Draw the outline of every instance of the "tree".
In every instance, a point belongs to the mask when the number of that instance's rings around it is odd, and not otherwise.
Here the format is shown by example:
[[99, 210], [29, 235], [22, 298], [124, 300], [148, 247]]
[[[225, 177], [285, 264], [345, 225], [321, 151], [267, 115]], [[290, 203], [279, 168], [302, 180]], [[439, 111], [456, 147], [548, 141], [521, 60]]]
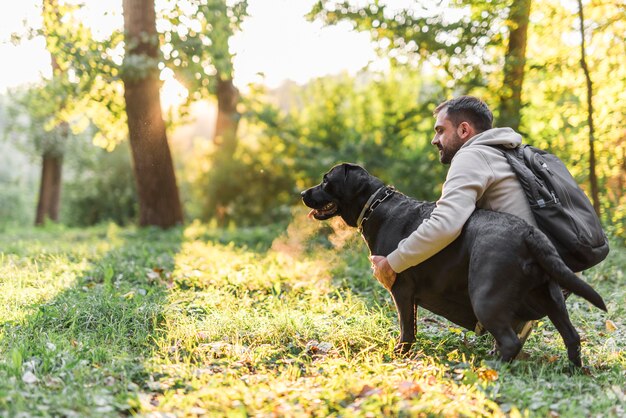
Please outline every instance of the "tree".
[[[65, 121], [61, 121], [58, 125], [53, 128], [59, 135], [59, 139], [60, 143], [54, 143], [50, 146], [44, 147], [42, 151], [42, 162], [41, 177], [35, 223], [37, 225], [42, 225], [47, 218], [53, 221], [58, 221], [59, 215], [63, 158], [63, 152], [64, 144], [67, 140], [69, 132], [69, 124]], [[44, 0], [43, 4], [44, 34], [48, 48], [50, 54], [53, 78], [59, 79], [63, 77], [63, 72], [57, 60], [51, 47], [52, 40], [51, 33], [54, 27], [60, 19], [57, 0]]]
[[154, 0], [123, 0], [123, 6], [125, 37], [125, 53], [122, 77], [125, 89], [124, 95], [128, 120], [128, 127], [139, 199], [140, 226], [154, 225], [166, 228], [183, 222], [182, 210], [171, 156], [166, 134], [166, 129], [162, 114], [159, 92], [160, 85], [158, 73], [159, 40], [156, 29], [156, 19]]
[[169, 0], [161, 12], [162, 33], [163, 53], [166, 64], [189, 91], [188, 101], [215, 98], [217, 102], [217, 116], [213, 139], [213, 154], [207, 157], [211, 159], [211, 171], [199, 181], [204, 182], [206, 206], [205, 218], [216, 216], [220, 223], [224, 223], [226, 211], [225, 190], [234, 187], [232, 183], [237, 165], [234, 160], [238, 147], [237, 133], [241, 116], [238, 108], [240, 101], [240, 93], [233, 83], [234, 70], [233, 65], [233, 55], [230, 51], [229, 40], [240, 27], [243, 20], [247, 15], [247, 0], [228, 2], [224, 0]]
[[[539, 147], [549, 149], [563, 160], [593, 202], [590, 177], [591, 156], [589, 142], [589, 130], [587, 81], [581, 66], [581, 47], [580, 24], [577, 3], [564, 3], [558, 0], [547, 0], [534, 5], [528, 41], [526, 75], [523, 90], [525, 101], [524, 113], [529, 141]], [[626, 106], [626, 67], [623, 63], [623, 58], [626, 54], [624, 15], [626, 8], [624, 1], [608, 2], [601, 0], [584, 1], [585, 51], [586, 63], [593, 82], [592, 98], [595, 170], [597, 179], [601, 218], [610, 231], [614, 231], [614, 236], [624, 236], [626, 215], [626, 195], [624, 186], [626, 177], [626, 136], [624, 128], [624, 110]], [[548, 38], [559, 42], [546, 42]]]
[[15, 89], [8, 107], [12, 117], [4, 130], [10, 137], [28, 140], [20, 147], [29, 153], [33, 150], [42, 157], [41, 180], [35, 222], [39, 225], [47, 219], [58, 220], [60, 203], [62, 169], [66, 152], [80, 134], [94, 135], [94, 142], [111, 149], [113, 144], [126, 137], [126, 129], [121, 135], [119, 126], [126, 121], [119, 109], [124, 107], [119, 105], [122, 90], [116, 91], [118, 66], [109, 51], [114, 51], [121, 40], [121, 32], [115, 32], [107, 39], [95, 41], [90, 30], [75, 14], [82, 6], [69, 2], [59, 2], [55, 0], [44, 0], [42, 4], [43, 25], [39, 27], [26, 27], [23, 33], [12, 33], [12, 41], [17, 44], [25, 38], [41, 37], [45, 40], [46, 48], [51, 58], [52, 78], [28, 86]]
[[[382, 2], [373, 1], [366, 5], [355, 5], [351, 2], [333, 2], [323, 0], [318, 2], [311, 12], [310, 17], [320, 17], [328, 23], [344, 20], [352, 22], [358, 30], [370, 31], [373, 40], [378, 42], [395, 63], [416, 63], [429, 62], [430, 66], [440, 67], [450, 76], [451, 93], [466, 92], [493, 84], [493, 79], [498, 78], [501, 59], [504, 55], [503, 77], [498, 88], [492, 90], [499, 92], [497, 126], [509, 126], [519, 131], [522, 105], [522, 88], [525, 71], [525, 55], [531, 0], [512, 1], [508, 0], [459, 0], [451, 6], [459, 17], [451, 17], [440, 9], [440, 4], [416, 0], [413, 8], [392, 10]], [[486, 90], [480, 95], [487, 99], [495, 100], [498, 95]], [[503, 46], [507, 38], [502, 33], [508, 33], [507, 50]]]
[[394, 8], [382, 1], [372, 0], [368, 2], [319, 0], [313, 7], [308, 16], [311, 19], [319, 18], [329, 25], [344, 21], [352, 23], [356, 30], [369, 32], [381, 51], [395, 64], [407, 64], [421, 66], [426, 62], [432, 67], [443, 70], [449, 78], [448, 83], [450, 87], [470, 89], [487, 85], [489, 74], [495, 72], [493, 64], [501, 56], [493, 52], [494, 48], [499, 52], [503, 41], [500, 29], [507, 18], [509, 0], [459, 0], [449, 7], [455, 11], [451, 14], [443, 3], [416, 0], [411, 8]]
[[228, 2], [224, 0], [168, 0], [160, 14], [165, 27], [162, 33], [162, 42], [169, 46], [162, 50], [166, 65], [173, 70], [176, 76], [190, 92], [189, 100], [197, 100], [213, 97], [217, 99], [218, 114], [214, 138], [214, 142], [232, 157], [236, 147], [236, 134], [240, 116], [236, 108], [241, 98], [239, 92], [233, 83], [233, 55], [230, 51], [229, 40], [240, 27], [243, 20], [247, 15], [247, 0]]
[[598, 188], [598, 182], [596, 172], [595, 140], [594, 133], [593, 106], [593, 85], [586, 59], [585, 24], [582, 0], [578, 0], [578, 12], [580, 28], [581, 42], [581, 56], [580, 63], [585, 76], [587, 104], [587, 118], [589, 134], [589, 179], [592, 199], [594, 208], [597, 214], [600, 215], [600, 206]]
[[531, 4], [531, 0], [519, 0], [511, 3], [509, 15], [507, 22], [509, 36], [507, 50], [505, 58], [503, 83], [500, 92], [499, 115], [497, 122], [498, 126], [507, 126], [519, 131], [521, 117], [522, 101], [521, 97], [525, 71], [527, 36]]

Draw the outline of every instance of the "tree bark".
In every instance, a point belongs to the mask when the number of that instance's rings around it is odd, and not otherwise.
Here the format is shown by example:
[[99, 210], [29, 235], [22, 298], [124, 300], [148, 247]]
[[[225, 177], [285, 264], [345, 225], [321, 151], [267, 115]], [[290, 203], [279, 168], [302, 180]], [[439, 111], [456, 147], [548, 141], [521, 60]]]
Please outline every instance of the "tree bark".
[[134, 171], [138, 192], [140, 216], [139, 222], [141, 226], [153, 225], [166, 228], [182, 223], [182, 210], [172, 160], [163, 119], [159, 93], [160, 83], [158, 76], [158, 38], [156, 30], [154, 0], [123, 0], [126, 54], [125, 60], [128, 65], [123, 76], [128, 124]]
[[500, 96], [499, 115], [497, 125], [503, 127], [510, 127], [517, 131], [520, 125], [522, 104], [521, 95], [524, 77], [524, 70], [526, 61], [525, 56], [526, 51], [528, 27], [531, 4], [531, 0], [520, 0], [512, 2], [509, 17], [509, 40], [504, 67], [504, 78]]
[[580, 62], [585, 76], [587, 93], [587, 116], [589, 131], [589, 177], [593, 206], [598, 216], [600, 216], [600, 208], [598, 182], [596, 172], [595, 143], [593, 113], [593, 85], [589, 70], [587, 65], [586, 58], [585, 35], [584, 30], [584, 17], [582, 0], [578, 0], [578, 14], [580, 23], [581, 45], [581, 58]]
[[[44, 224], [47, 219], [54, 221], [58, 221], [60, 204], [63, 155], [62, 150], [64, 144], [53, 144], [53, 149], [46, 149], [42, 150], [42, 165], [40, 185], [35, 223], [38, 226]], [[43, 7], [44, 21], [51, 19], [57, 22], [60, 17], [58, 14], [58, 4], [56, 0], [44, 0]], [[50, 55], [53, 78], [58, 77], [61, 73], [61, 69], [52, 51], [48, 48]], [[69, 125], [65, 122], [54, 128], [59, 130], [61, 141], [66, 141], [69, 134]], [[46, 37], [48, 37], [50, 27], [45, 27]], [[54, 16], [46, 18], [46, 13], [50, 13]]]
[[43, 225], [47, 219], [54, 221], [58, 221], [60, 202], [61, 180], [63, 156], [50, 152], [44, 152], [42, 160], [42, 164], [41, 181], [36, 216], [35, 225]]
[[[214, 142], [217, 147], [213, 167], [215, 178], [227, 182], [231, 175], [233, 162], [238, 143], [237, 138], [237, 133], [240, 115], [237, 111], [237, 106], [240, 97], [238, 89], [234, 86], [232, 78], [222, 80], [218, 73], [217, 96], [218, 111], [214, 138]], [[218, 193], [213, 197], [214, 211], [215, 218], [220, 226], [225, 226], [227, 219], [227, 202], [219, 191], [223, 187], [229, 187], [225, 183], [222, 187], [217, 187]]]
[[218, 77], [217, 92], [218, 113], [217, 117], [214, 141], [221, 149], [224, 156], [233, 156], [237, 146], [237, 132], [239, 120], [239, 114], [237, 111], [237, 105], [239, 101], [239, 90], [234, 86], [232, 78], [224, 80]]

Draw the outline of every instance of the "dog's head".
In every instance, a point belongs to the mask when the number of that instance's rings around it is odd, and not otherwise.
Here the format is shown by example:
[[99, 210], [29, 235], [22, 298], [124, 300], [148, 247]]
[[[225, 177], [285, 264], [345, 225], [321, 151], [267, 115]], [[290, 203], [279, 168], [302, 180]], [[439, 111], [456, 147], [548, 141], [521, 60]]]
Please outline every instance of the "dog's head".
[[370, 195], [385, 184], [371, 175], [362, 167], [354, 164], [344, 163], [335, 166], [324, 175], [321, 183], [302, 192], [301, 194], [305, 205], [312, 209], [309, 215], [318, 220], [325, 220], [340, 215], [349, 226], [356, 226], [357, 218]]

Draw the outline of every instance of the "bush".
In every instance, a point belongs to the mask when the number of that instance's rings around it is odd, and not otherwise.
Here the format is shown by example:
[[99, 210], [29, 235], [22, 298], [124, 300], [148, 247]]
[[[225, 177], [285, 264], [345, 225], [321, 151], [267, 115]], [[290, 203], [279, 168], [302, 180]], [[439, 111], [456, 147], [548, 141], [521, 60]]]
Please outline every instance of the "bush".
[[123, 225], [136, 220], [138, 212], [138, 204], [129, 147], [126, 142], [119, 145], [111, 152], [90, 145], [79, 151], [68, 163], [66, 179], [63, 185], [61, 215], [62, 223], [73, 226], [86, 226], [108, 221]]
[[240, 144], [233, 158], [225, 158], [211, 145], [204, 151], [195, 153], [190, 164], [183, 168], [186, 192], [191, 198], [187, 208], [191, 218], [197, 217], [203, 220], [217, 219], [222, 224], [233, 222], [238, 225], [261, 224], [279, 222], [289, 211], [289, 207], [300, 203], [299, 191], [318, 183], [323, 173], [337, 163], [350, 162], [361, 164], [372, 173], [393, 184], [404, 192], [420, 199], [431, 200], [439, 195], [446, 168], [436, 161], [437, 156], [430, 144], [433, 123], [432, 110], [440, 100], [441, 90], [432, 85], [427, 95], [419, 78], [410, 73], [393, 73], [380, 77], [370, 74], [357, 77], [344, 76], [318, 79], [303, 87], [295, 87], [285, 95], [295, 103], [283, 109], [271, 103], [266, 92], [254, 92], [245, 103], [246, 110], [240, 129]]

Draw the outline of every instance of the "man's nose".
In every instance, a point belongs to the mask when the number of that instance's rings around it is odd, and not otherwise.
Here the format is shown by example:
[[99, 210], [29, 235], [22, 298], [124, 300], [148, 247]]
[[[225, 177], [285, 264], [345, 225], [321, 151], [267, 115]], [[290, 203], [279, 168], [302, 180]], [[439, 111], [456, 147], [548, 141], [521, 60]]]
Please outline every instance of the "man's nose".
[[439, 141], [437, 136], [435, 136], [431, 141], [431, 145], [436, 145]]

